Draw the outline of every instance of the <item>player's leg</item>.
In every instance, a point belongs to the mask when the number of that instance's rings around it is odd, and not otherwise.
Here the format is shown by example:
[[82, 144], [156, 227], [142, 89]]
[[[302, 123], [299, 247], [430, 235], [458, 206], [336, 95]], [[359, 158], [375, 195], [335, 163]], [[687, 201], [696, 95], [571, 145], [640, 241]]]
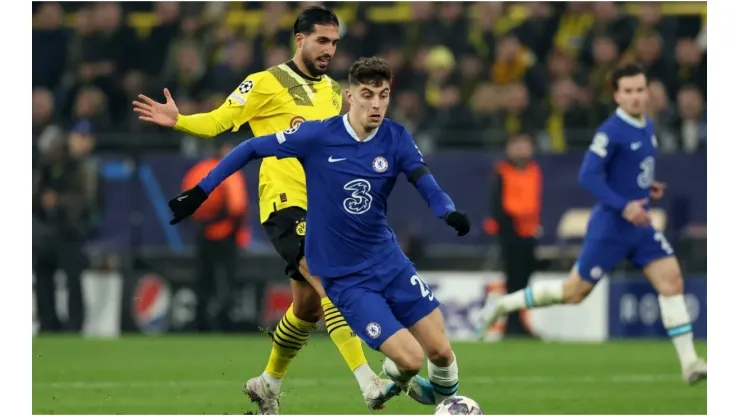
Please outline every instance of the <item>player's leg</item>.
[[[395, 318], [384, 298], [373, 285], [381, 282], [358, 276], [339, 279], [323, 279], [323, 286], [328, 296], [344, 316], [349, 327], [364, 341], [372, 348], [389, 355], [400, 361], [405, 369], [418, 371], [423, 361], [423, 353], [413, 337], [402, 335], [403, 327]], [[369, 387], [363, 389], [363, 396], [368, 406], [372, 410], [382, 409], [386, 401], [400, 393], [401, 389], [394, 382], [385, 380], [373, 374], [372, 382]]]
[[673, 253], [673, 249], [661, 233], [651, 228], [647, 231], [638, 248], [632, 257], [632, 261], [637, 267], [641, 267], [649, 280], [655, 288], [659, 295], [659, 302], [663, 323], [668, 334], [671, 338], [678, 355], [684, 379], [687, 383], [692, 384], [699, 380], [706, 378], [707, 372], [706, 362], [697, 355], [694, 345], [692, 327], [689, 313], [684, 298], [684, 287], [682, 275], [679, 264]]
[[322, 313], [320, 299], [315, 290], [305, 280], [298, 270], [299, 246], [304, 234], [296, 229], [298, 216], [300, 209], [288, 208], [272, 214], [263, 225], [267, 234], [279, 254], [287, 262], [285, 272], [290, 278], [293, 302], [272, 333], [272, 349], [265, 370], [260, 376], [250, 379], [245, 386], [245, 391], [253, 402], [257, 403], [262, 414], [276, 414], [279, 404], [277, 399], [280, 391], [281, 383], [291, 362], [306, 342], [310, 333], [314, 328]]
[[321, 314], [320, 303], [317, 293], [306, 283], [291, 279], [293, 302], [272, 333], [272, 346], [269, 358], [264, 371], [260, 376], [250, 379], [245, 386], [245, 393], [259, 406], [261, 414], [277, 414], [279, 403], [278, 399], [280, 392], [281, 384], [290, 364], [300, 350], [306, 343], [311, 330], [313, 330]]
[[302, 258], [299, 265], [301, 273], [319, 296], [325, 319], [327, 332], [334, 343], [355, 377], [362, 391], [364, 391], [371, 386], [374, 381], [375, 374], [369, 365], [364, 353], [361, 340], [356, 335], [349, 326], [341, 313], [327, 296], [319, 278], [311, 275], [306, 264], [305, 258]]
[[[407, 328], [426, 353], [427, 359], [429, 385], [422, 385], [421, 387], [430, 404], [437, 404], [446, 398], [456, 394], [458, 386], [458, 370], [455, 355], [445, 332], [443, 318], [439, 307], [439, 303], [427, 285], [412, 266], [408, 266], [386, 289], [385, 295], [396, 318]], [[403, 373], [395, 373], [399, 363], [387, 360], [384, 364], [384, 370], [393, 378]]]
[[561, 304], [578, 304], [590, 294], [598, 280], [615, 267], [619, 261], [625, 258], [629, 249], [629, 245], [618, 241], [590, 241], [586, 240], [576, 263], [565, 281], [544, 281], [534, 282], [524, 289], [504, 296], [492, 293], [488, 295], [480, 316], [479, 339], [484, 339], [488, 330], [498, 319], [511, 313], [523, 309], [529, 309]]

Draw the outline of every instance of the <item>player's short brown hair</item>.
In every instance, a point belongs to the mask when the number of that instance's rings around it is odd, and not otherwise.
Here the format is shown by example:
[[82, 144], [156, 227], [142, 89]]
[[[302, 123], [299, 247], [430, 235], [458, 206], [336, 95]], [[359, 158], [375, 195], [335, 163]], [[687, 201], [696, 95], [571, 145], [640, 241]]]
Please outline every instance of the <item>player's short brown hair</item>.
[[619, 88], [619, 80], [623, 78], [628, 77], [639, 75], [646, 75], [646, 72], [640, 64], [631, 62], [620, 66], [612, 72], [609, 76], [609, 81], [613, 91], [617, 91]]
[[350, 85], [355, 85], [363, 84], [376, 86], [380, 86], [384, 81], [391, 82], [392, 78], [392, 72], [389, 64], [385, 59], [377, 57], [371, 57], [369, 58], [361, 58], [353, 63], [349, 70], [349, 81]]

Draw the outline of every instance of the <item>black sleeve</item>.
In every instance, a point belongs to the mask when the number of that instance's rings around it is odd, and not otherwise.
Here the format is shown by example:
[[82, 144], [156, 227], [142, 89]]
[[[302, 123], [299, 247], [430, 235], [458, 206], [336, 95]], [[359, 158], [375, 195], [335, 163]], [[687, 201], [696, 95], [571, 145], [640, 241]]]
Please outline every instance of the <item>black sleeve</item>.
[[494, 177], [492, 188], [491, 215], [498, 225], [499, 229], [499, 235], [504, 236], [508, 236], [514, 234], [514, 227], [512, 217], [504, 210], [503, 203], [503, 188], [505, 185], [502, 176], [497, 172]]

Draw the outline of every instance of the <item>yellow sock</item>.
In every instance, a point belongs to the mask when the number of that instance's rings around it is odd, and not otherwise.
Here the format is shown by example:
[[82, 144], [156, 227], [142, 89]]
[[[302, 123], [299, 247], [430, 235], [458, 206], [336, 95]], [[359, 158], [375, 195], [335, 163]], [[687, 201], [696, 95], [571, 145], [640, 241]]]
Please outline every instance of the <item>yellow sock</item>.
[[353, 371], [362, 365], [367, 364], [367, 360], [364, 354], [361, 341], [351, 329], [344, 318], [328, 297], [321, 298], [321, 303], [324, 313], [327, 330], [332, 340], [338, 348], [349, 368]]
[[310, 332], [313, 328], [314, 324], [300, 319], [295, 316], [293, 312], [293, 305], [291, 305], [277, 326], [273, 334], [273, 340], [271, 353], [265, 371], [267, 374], [276, 379], [282, 379], [284, 376], [290, 363], [297, 353], [305, 344]]

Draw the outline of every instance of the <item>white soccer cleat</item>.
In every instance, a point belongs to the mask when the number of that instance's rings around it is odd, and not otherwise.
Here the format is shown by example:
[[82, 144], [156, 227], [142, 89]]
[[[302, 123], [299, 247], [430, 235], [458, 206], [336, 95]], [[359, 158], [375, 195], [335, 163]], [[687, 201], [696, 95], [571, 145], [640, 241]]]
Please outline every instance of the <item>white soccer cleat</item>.
[[493, 324], [507, 314], [501, 309], [499, 300], [504, 296], [497, 293], [489, 293], [486, 298], [485, 304], [481, 311], [479, 319], [477, 331], [478, 333], [478, 340], [481, 341], [485, 340], [488, 331]]
[[273, 391], [265, 380], [260, 376], [248, 380], [244, 387], [244, 393], [249, 396], [251, 402], [256, 403], [260, 410], [259, 414], [266, 415], [277, 415], [279, 407], [279, 391]]
[[401, 393], [401, 389], [393, 381], [382, 379], [376, 376], [371, 384], [363, 392], [363, 396], [369, 409], [374, 411], [383, 409], [386, 402]]
[[683, 377], [684, 381], [690, 385], [694, 384], [699, 381], [707, 378], [707, 366], [706, 362], [703, 358], [699, 358], [691, 364], [685, 367], [682, 372]]

